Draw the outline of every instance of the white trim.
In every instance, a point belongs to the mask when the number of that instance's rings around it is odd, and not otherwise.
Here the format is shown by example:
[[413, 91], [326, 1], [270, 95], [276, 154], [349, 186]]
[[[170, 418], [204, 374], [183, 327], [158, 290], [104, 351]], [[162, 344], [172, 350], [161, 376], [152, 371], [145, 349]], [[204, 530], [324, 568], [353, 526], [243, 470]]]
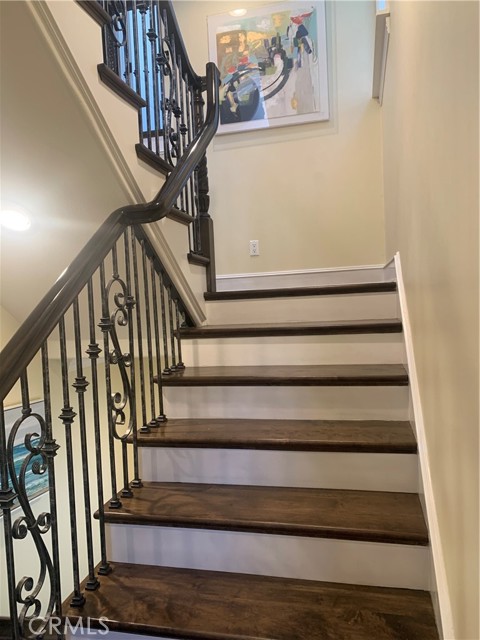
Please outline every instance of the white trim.
[[356, 266], [323, 268], [268, 272], [229, 274], [217, 275], [217, 291], [247, 289], [276, 288], [310, 286], [319, 286], [331, 284], [340, 284], [364, 282], [380, 282], [393, 279], [395, 276], [391, 261], [385, 265], [379, 264]]
[[425, 429], [418, 378], [416, 370], [412, 333], [409, 317], [406, 294], [401, 265], [400, 252], [394, 256], [398, 287], [398, 291], [407, 357], [407, 364], [410, 382], [410, 389], [415, 423], [420, 469], [420, 475], [421, 489], [423, 493], [422, 499], [429, 530], [433, 560], [433, 578], [431, 588], [433, 602], [438, 626], [443, 633], [443, 637], [451, 640], [455, 639], [453, 620], [440, 532], [433, 491]]

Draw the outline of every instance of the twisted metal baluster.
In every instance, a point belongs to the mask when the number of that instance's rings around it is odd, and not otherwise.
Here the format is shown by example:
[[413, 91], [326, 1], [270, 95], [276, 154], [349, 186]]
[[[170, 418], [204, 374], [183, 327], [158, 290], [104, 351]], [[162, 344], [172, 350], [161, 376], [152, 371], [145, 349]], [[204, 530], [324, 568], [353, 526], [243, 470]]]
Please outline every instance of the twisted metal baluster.
[[150, 257], [150, 271], [153, 300], [154, 322], [155, 348], [156, 353], [157, 375], [157, 384], [159, 399], [159, 414], [156, 419], [158, 423], [164, 423], [167, 419], [164, 411], [163, 390], [161, 371], [162, 371], [161, 366], [160, 343], [159, 328], [158, 305], [157, 300], [156, 279], [156, 272], [154, 264], [154, 259]]
[[10, 486], [8, 472], [6, 432], [4, 414], [4, 407], [3, 402], [0, 405], [0, 478], [1, 482], [0, 491], [0, 508], [3, 515], [5, 550], [10, 619], [12, 626], [13, 640], [21, 640], [21, 630], [19, 624], [16, 597], [15, 558], [14, 553], [12, 531], [12, 517], [11, 512], [16, 498], [16, 494]]
[[109, 335], [111, 329], [112, 323], [108, 310], [108, 306], [107, 291], [105, 273], [105, 265], [103, 261], [100, 266], [100, 283], [102, 295], [102, 317], [98, 326], [103, 333], [104, 341], [104, 352], [105, 356], [104, 360], [108, 425], [110, 469], [112, 496], [109, 503], [109, 508], [120, 508], [122, 504], [118, 496], [116, 473], [116, 463], [115, 458], [112, 395], [111, 383]]
[[150, 396], [151, 419], [147, 425], [151, 428], [159, 427], [155, 418], [156, 412], [154, 387], [153, 376], [154, 375], [153, 368], [152, 338], [151, 321], [150, 295], [147, 274], [147, 261], [145, 245], [144, 241], [140, 242], [142, 258], [142, 264], [143, 284], [146, 320], [147, 344], [148, 373]]
[[93, 282], [91, 278], [87, 285], [89, 325], [89, 344], [86, 352], [90, 359], [92, 382], [92, 396], [94, 429], [96, 460], [96, 467], [98, 502], [100, 546], [101, 561], [98, 571], [98, 575], [108, 575], [111, 571], [111, 567], [107, 560], [104, 509], [103, 470], [102, 459], [102, 447], [100, 429], [99, 400], [98, 383], [98, 366], [97, 361], [101, 351], [96, 339], [95, 324], [95, 311], [93, 291]]
[[[136, 303], [134, 298], [129, 293], [129, 304], [127, 304], [128, 316], [129, 352], [131, 356], [131, 364], [130, 366], [131, 374], [130, 378], [131, 382], [131, 399], [132, 405], [131, 409], [132, 425], [133, 459], [134, 477], [129, 486], [135, 488], [141, 488], [143, 484], [140, 478], [138, 453], [137, 412], [137, 406], [135, 370], [135, 348], [133, 318], [133, 309]], [[129, 234], [133, 234], [131, 227], [124, 232], [124, 248], [126, 272], [126, 283], [128, 292], [132, 292], [130, 251], [130, 239]]]
[[75, 354], [76, 364], [76, 377], [73, 386], [78, 396], [81, 450], [85, 516], [88, 574], [88, 578], [84, 588], [91, 591], [96, 590], [99, 586], [99, 582], [95, 575], [95, 570], [93, 548], [92, 517], [90, 497], [90, 483], [88, 463], [88, 450], [86, 428], [85, 405], [85, 393], [89, 384], [83, 372], [81, 338], [81, 334], [80, 315], [78, 297], [73, 302], [74, 326]]
[[70, 603], [72, 607], [81, 607], [85, 602], [85, 598], [80, 589], [79, 562], [78, 551], [78, 538], [76, 516], [75, 480], [73, 454], [72, 433], [71, 429], [75, 419], [76, 415], [70, 403], [68, 366], [65, 327], [65, 320], [63, 316], [59, 323], [59, 330], [63, 399], [63, 408], [59, 417], [65, 427], [66, 443], [67, 465], [67, 481], [69, 498], [70, 516], [70, 525], [74, 592], [73, 597]]

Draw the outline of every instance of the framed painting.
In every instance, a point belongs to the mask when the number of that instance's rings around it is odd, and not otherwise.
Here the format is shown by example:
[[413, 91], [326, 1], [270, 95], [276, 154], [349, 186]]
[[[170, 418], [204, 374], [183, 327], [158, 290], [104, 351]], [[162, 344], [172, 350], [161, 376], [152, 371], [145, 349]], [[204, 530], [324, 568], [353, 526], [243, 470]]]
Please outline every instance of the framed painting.
[[328, 73], [326, 35], [325, 1], [305, 3], [298, 0], [237, 11], [208, 17], [208, 29], [210, 60], [217, 64], [221, 76], [220, 99], [220, 123], [218, 133], [232, 133], [249, 130], [329, 120]]
[[[37, 437], [32, 438], [31, 443], [35, 446], [39, 440], [41, 429], [38, 420], [33, 416], [38, 415], [43, 420], [45, 416], [45, 408], [43, 400], [31, 401], [32, 416], [27, 418], [22, 421], [20, 427], [16, 428], [17, 423], [22, 420], [22, 407], [13, 407], [5, 409], [5, 420], [6, 436], [8, 440], [12, 430], [15, 430], [13, 449], [15, 473], [18, 479], [25, 460], [29, 453], [25, 444], [25, 438], [30, 434], [37, 433]], [[36, 467], [42, 464], [42, 459], [40, 455], [34, 455], [25, 470], [25, 484], [28, 497], [32, 498], [44, 492], [48, 489], [48, 472], [36, 473]]]

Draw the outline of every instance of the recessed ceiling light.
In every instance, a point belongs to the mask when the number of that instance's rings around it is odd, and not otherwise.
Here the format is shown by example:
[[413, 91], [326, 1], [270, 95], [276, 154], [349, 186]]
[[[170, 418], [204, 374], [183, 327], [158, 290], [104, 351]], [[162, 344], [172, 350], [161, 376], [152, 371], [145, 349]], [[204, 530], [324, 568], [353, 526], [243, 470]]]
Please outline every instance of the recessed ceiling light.
[[31, 225], [31, 221], [29, 217], [25, 212], [18, 208], [9, 207], [0, 211], [0, 225], [8, 229], [18, 231], [24, 231], [29, 229]]
[[229, 12], [231, 16], [236, 17], [240, 17], [244, 16], [247, 12], [247, 10], [245, 9], [237, 9]]

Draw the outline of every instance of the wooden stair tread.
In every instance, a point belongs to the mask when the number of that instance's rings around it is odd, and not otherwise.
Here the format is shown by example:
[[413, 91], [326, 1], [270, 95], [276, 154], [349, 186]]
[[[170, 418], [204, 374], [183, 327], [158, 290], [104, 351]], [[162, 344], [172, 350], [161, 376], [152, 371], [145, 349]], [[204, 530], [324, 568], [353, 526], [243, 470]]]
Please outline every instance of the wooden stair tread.
[[203, 295], [206, 301], [254, 299], [285, 297], [297, 297], [331, 295], [345, 295], [361, 293], [372, 293], [395, 292], [397, 288], [396, 282], [392, 281], [386, 282], [357, 283], [328, 285], [313, 287], [294, 287], [270, 289], [235, 290], [212, 292], [207, 292]]
[[115, 523], [172, 526], [281, 534], [419, 545], [428, 545], [428, 536], [419, 499], [416, 494], [386, 492], [236, 485], [149, 482], [135, 492], [134, 497], [123, 500], [123, 507], [115, 509], [106, 509], [105, 518], [107, 522]]
[[439, 640], [429, 593], [425, 591], [341, 584], [201, 570], [115, 563], [111, 575], [100, 577], [101, 587], [96, 591], [87, 593], [87, 602], [81, 610], [64, 606], [64, 614], [73, 620], [90, 618], [93, 627], [101, 628], [100, 618], [107, 618], [110, 631], [163, 636], [188, 640], [372, 640]]
[[402, 331], [402, 322], [397, 319], [386, 319], [384, 320], [363, 320], [310, 322], [278, 324], [215, 325], [196, 327], [185, 327], [180, 330], [181, 339], [197, 339], [239, 337], [260, 337], [296, 335], [300, 336], [321, 335], [356, 334], [387, 333], [398, 333]]
[[138, 433], [138, 445], [142, 447], [172, 447], [265, 449], [286, 450], [379, 453], [416, 453], [417, 447], [413, 432], [409, 422], [395, 421], [346, 421], [324, 420], [266, 420], [244, 419], [172, 419], [146, 434]]
[[316, 386], [387, 386], [398, 385], [403, 386], [408, 384], [408, 375], [403, 365], [395, 364], [367, 365], [330, 365], [252, 366], [190, 367], [162, 377], [162, 386]]

